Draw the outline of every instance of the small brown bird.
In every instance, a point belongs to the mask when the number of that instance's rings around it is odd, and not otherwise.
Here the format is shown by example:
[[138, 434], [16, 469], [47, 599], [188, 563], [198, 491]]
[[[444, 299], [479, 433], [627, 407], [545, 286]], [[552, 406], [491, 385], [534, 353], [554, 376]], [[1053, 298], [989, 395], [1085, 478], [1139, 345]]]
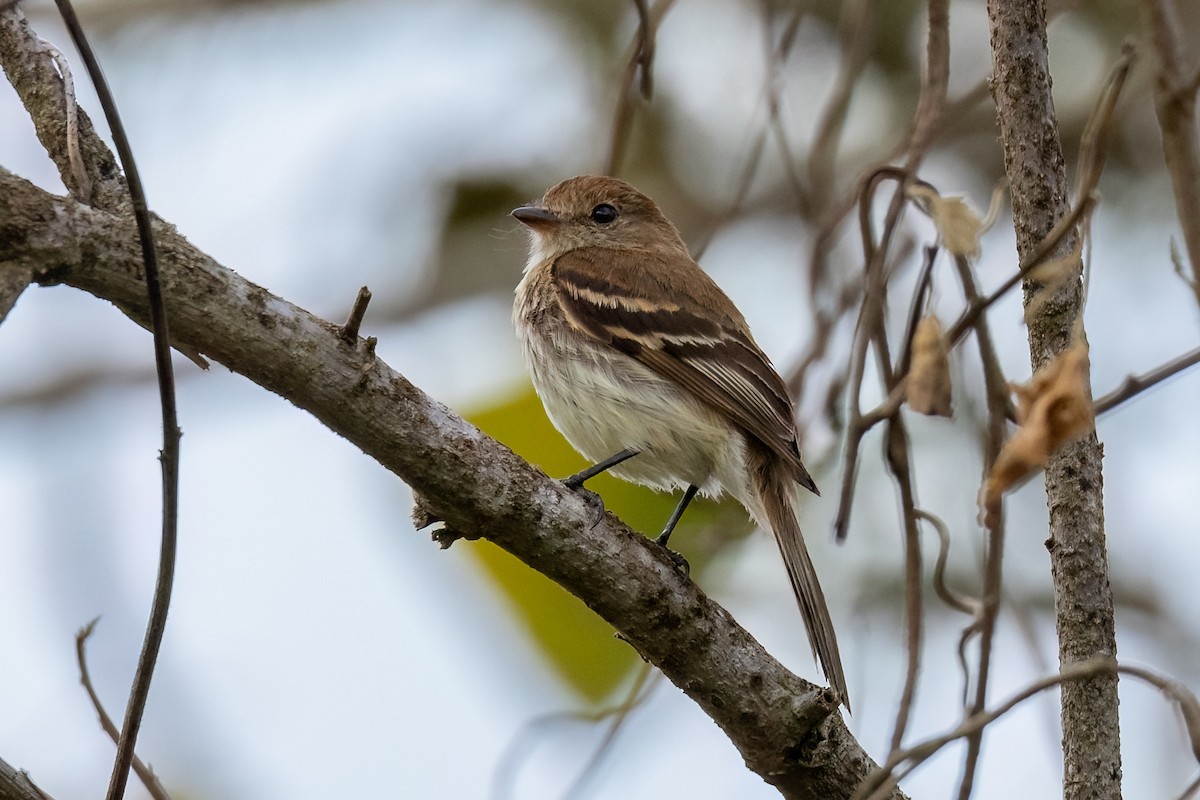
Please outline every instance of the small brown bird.
[[686, 491], [658, 540], [664, 546], [680, 515], [698, 492], [707, 496], [732, 495], [776, 538], [803, 616], [815, 657], [848, 710], [849, 701], [834, 628], [797, 520], [797, 484], [817, 493], [816, 485], [800, 459], [792, 402], [784, 383], [752, 337], [745, 319], [726, 295], [692, 259], [676, 228], [650, 199], [625, 182], [607, 177], [584, 176], [566, 180], [549, 189], [539, 203], [518, 208], [511, 213], [532, 231], [531, 254], [516, 293], [514, 320], [534, 385], [555, 427], [595, 466], [566, 480], [574, 488], [604, 469], [625, 480], [668, 491]]

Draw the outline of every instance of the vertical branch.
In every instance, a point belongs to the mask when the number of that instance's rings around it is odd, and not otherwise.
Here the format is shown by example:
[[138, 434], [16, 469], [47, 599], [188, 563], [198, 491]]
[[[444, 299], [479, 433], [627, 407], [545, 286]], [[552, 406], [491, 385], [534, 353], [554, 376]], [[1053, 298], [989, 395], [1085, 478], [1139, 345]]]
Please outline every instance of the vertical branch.
[[1164, 155], [1174, 190], [1178, 217], [1182, 228], [1191, 267], [1191, 285], [1200, 303], [1200, 180], [1200, 135], [1197, 130], [1196, 92], [1200, 86], [1200, 69], [1186, 63], [1180, 32], [1182, 28], [1172, 0], [1144, 0], [1159, 68], [1156, 83], [1156, 109], [1161, 130]]
[[[950, 46], [949, 41], [949, 0], [929, 0], [927, 14], [928, 26], [925, 61], [922, 77], [922, 84], [910, 142], [910, 159], [918, 159], [923, 155], [935, 136], [945, 103], [949, 77]], [[910, 169], [915, 168], [915, 161], [910, 164]]]
[[838, 73], [830, 96], [819, 118], [808, 158], [808, 178], [811, 189], [811, 201], [822, 207], [828, 206], [832, 200], [837, 151], [848, 114], [851, 99], [869, 59], [873, 20], [874, 5], [866, 0], [853, 0], [843, 6], [841, 28], [841, 57]]
[[[974, 697], [967, 715], [980, 713], [986, 704], [991, 652], [1001, 591], [1005, 525], [1003, 513], [989, 520], [981, 600], [973, 627], [979, 636], [979, 658]], [[988, 415], [984, 451], [984, 475], [990, 472], [1004, 442], [1009, 403], [1009, 392], [991, 338], [986, 316], [980, 315], [974, 323], [974, 331], [983, 370]], [[976, 767], [982, 744], [982, 729], [967, 735], [967, 750], [958, 796], [964, 800], [970, 796]], [[967, 304], [973, 306], [981, 303], [981, 297], [966, 257], [956, 256], [954, 261]]]
[[645, 0], [634, 0], [639, 22], [625, 70], [614, 111], [608, 152], [602, 168], [602, 174], [613, 175], [622, 161], [631, 136], [633, 117], [633, 97], [635, 81], [642, 99], [648, 102], [652, 98], [653, 85], [652, 70], [657, 26], [674, 0], [662, 0], [652, 9], [648, 8]]
[[916, 494], [912, 477], [909, 438], [898, 411], [888, 422], [886, 429], [886, 462], [898, 486], [903, 516], [904, 534], [903, 543], [905, 566], [905, 618], [906, 664], [905, 680], [890, 744], [893, 752], [901, 748], [915, 698], [923, 635], [923, 599], [922, 584], [923, 564], [920, 543]]
[[[1045, 10], [1042, 2], [1018, 3], [987, 0], [993, 59], [993, 94], [1012, 197], [1017, 249], [1024, 263], [1067, 210], [1067, 179], [1052, 99], [1045, 27]], [[1064, 667], [1098, 655], [1114, 656], [1116, 648], [1112, 595], [1108, 577], [1102, 499], [1102, 450], [1094, 434], [1057, 452], [1047, 464], [1045, 475], [1050, 531], [1047, 546], [1051, 555], [1060, 664]], [[1120, 798], [1121, 766], [1116, 675], [1103, 674], [1061, 686], [1065, 798]], [[1044, 287], [1031, 276], [1023, 280], [1031, 362], [1037, 368], [1068, 347], [1075, 327], [1082, 333], [1082, 300], [1081, 265], [1076, 264], [1074, 277], [1058, 285], [1047, 297], [1038, 297]], [[1052, 254], [1060, 257], [1074, 250], [1077, 237], [1072, 231]], [[1037, 299], [1038, 313], [1030, 313], [1031, 301]]]

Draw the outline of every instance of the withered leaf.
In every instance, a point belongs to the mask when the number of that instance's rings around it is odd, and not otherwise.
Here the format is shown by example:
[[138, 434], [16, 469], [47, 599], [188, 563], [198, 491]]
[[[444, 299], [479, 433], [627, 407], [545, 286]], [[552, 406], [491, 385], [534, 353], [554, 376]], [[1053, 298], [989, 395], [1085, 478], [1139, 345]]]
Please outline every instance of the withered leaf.
[[1057, 449], [1086, 435], [1094, 426], [1094, 412], [1090, 394], [1090, 374], [1088, 350], [1086, 343], [1077, 343], [1038, 370], [1026, 386], [1013, 384], [1012, 388], [1018, 400], [1017, 417], [1020, 428], [1003, 446], [989, 476], [985, 491], [985, 519], [990, 523], [998, 516], [1002, 495], [1042, 467]]
[[943, 196], [927, 185], [914, 185], [909, 190], [909, 196], [921, 202], [936, 227], [943, 247], [953, 254], [974, 259], [980, 255], [980, 239], [983, 229], [983, 223], [973, 209], [960, 196]]
[[918, 323], [912, 339], [912, 361], [905, 387], [906, 401], [910, 408], [918, 413], [948, 417], [952, 416], [952, 388], [947, 350], [941, 324], [936, 315], [927, 315]]

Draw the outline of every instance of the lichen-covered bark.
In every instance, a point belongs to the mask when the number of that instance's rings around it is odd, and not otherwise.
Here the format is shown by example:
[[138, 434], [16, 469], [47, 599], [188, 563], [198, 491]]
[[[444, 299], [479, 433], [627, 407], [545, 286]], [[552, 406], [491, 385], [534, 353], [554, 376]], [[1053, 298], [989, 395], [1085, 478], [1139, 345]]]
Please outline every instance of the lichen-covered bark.
[[[993, 61], [993, 94], [1011, 192], [1018, 254], [1025, 261], [1068, 208], [1068, 185], [1051, 92], [1043, 2], [988, 1]], [[1050, 525], [1047, 543], [1052, 562], [1060, 664], [1065, 665], [1099, 655], [1116, 655], [1113, 601], [1109, 583], [1103, 512], [1102, 448], [1094, 434], [1056, 453], [1046, 467], [1045, 478]], [[1121, 766], [1116, 675], [1106, 675], [1062, 685], [1062, 717], [1064, 760], [1064, 799], [1121, 797]], [[1077, 266], [1076, 275], [1047, 297], [1038, 281], [1027, 280], [1024, 286], [1031, 361], [1035, 369], [1064, 350], [1074, 335], [1082, 335], [1082, 284]], [[1063, 243], [1057, 255], [1070, 253], [1075, 244], [1073, 236]]]

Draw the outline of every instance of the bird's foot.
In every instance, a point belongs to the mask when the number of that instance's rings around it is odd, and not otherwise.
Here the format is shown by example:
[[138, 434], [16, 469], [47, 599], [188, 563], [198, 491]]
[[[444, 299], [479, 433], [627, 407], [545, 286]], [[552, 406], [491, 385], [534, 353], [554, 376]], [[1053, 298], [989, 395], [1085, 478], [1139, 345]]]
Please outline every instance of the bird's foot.
[[594, 528], [605, 518], [605, 506], [603, 500], [599, 494], [583, 486], [583, 480], [577, 480], [580, 475], [574, 475], [561, 480], [561, 483], [581, 497], [591, 510], [590, 527]]
[[667, 544], [667, 540], [671, 531], [667, 531], [654, 540], [657, 545], [661, 548], [667, 557], [678, 571], [686, 578], [690, 578], [690, 565], [684, 556], [676, 551], [670, 549]]

